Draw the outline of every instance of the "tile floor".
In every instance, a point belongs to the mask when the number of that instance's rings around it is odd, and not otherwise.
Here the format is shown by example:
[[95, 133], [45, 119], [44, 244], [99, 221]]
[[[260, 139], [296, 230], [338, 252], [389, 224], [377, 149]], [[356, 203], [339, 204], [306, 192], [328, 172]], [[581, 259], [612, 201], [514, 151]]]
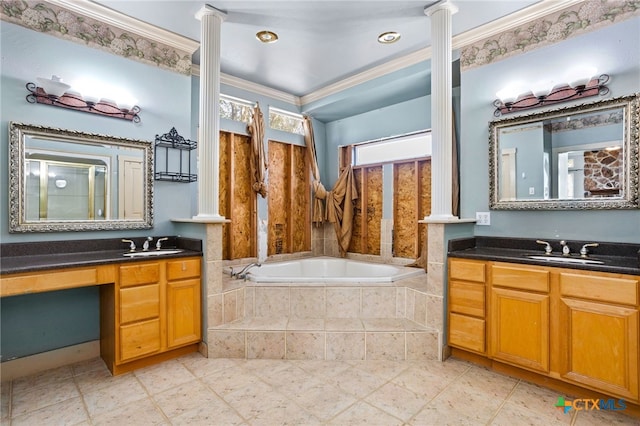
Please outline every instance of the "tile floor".
[[101, 359], [97, 359], [55, 369], [2, 384], [2, 425], [178, 425], [436, 425], [587, 425], [640, 424], [640, 420], [612, 411], [572, 411], [566, 414], [554, 406], [559, 395], [555, 392], [454, 359], [441, 363], [434, 361], [324, 361], [207, 359], [198, 354], [191, 355], [112, 378]]

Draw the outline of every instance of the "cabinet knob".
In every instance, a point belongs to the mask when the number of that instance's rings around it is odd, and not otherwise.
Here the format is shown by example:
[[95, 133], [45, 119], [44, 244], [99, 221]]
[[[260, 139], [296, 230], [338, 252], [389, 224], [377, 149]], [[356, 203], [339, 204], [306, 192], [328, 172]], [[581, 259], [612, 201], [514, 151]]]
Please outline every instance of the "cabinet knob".
[[186, 262], [182, 262], [182, 271], [186, 271], [187, 267], [186, 264]]

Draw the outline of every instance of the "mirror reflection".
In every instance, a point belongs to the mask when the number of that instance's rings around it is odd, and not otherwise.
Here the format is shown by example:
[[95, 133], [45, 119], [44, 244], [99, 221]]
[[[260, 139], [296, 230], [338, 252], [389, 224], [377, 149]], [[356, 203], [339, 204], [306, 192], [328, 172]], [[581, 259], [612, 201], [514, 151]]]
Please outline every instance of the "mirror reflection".
[[638, 100], [636, 95], [504, 120], [498, 120], [490, 123], [491, 177], [491, 208], [501, 209], [633, 208], [638, 206], [638, 167], [638, 125], [632, 126], [633, 112], [638, 110]]
[[12, 169], [20, 172], [11, 177], [11, 204], [16, 207], [10, 209], [10, 232], [118, 229], [144, 229], [152, 226], [151, 146], [149, 142], [15, 123], [10, 124], [10, 144]]

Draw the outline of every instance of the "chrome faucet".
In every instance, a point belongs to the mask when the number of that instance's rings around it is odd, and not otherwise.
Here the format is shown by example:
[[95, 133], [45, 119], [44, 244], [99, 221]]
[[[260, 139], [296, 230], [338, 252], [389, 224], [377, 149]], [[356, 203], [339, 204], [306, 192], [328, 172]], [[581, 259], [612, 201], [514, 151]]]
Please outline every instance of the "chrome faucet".
[[232, 268], [231, 276], [236, 278], [239, 279], [246, 279], [247, 274], [249, 269], [250, 269], [255, 266], [260, 267], [261, 267], [261, 263], [251, 263], [243, 268], [242, 270], [236, 273], [235, 273]]
[[586, 258], [588, 253], [588, 247], [597, 247], [600, 245], [597, 243], [590, 243], [588, 244], [584, 244], [580, 250], [580, 253], [581, 257]]
[[162, 246], [162, 241], [164, 241], [168, 240], [168, 237], [162, 237], [164, 238], [159, 238], [156, 243], [156, 250], [161, 250]]
[[148, 251], [149, 247], [149, 242], [153, 240], [153, 238], [149, 236], [150, 237], [147, 237], [143, 244], [143, 251]]
[[126, 239], [122, 239], [121, 241], [127, 243], [129, 243], [129, 251], [131, 252], [135, 252], [136, 248], [136, 246], [133, 240]]
[[570, 249], [565, 240], [561, 240], [560, 243], [561, 247], [562, 245], [562, 250], [563, 256], [569, 256], [570, 254]]
[[540, 240], [536, 240], [536, 243], [545, 245], [545, 253], [548, 255], [552, 253], [552, 248], [550, 244], [548, 242]]

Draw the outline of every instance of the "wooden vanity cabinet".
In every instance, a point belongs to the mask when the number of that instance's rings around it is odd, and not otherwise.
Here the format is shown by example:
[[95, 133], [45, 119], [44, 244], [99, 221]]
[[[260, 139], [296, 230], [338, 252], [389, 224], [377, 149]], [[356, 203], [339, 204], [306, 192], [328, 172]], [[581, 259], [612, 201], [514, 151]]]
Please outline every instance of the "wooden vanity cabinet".
[[[449, 301], [447, 310], [449, 321], [449, 345], [454, 348], [454, 352], [490, 365], [499, 370], [509, 368], [526, 378], [541, 377], [541, 383], [555, 378], [564, 386], [568, 383], [591, 391], [622, 398], [633, 404], [640, 403], [640, 276], [590, 271], [574, 269], [455, 258], [449, 258]], [[487, 293], [486, 313], [479, 309], [484, 296], [483, 288]], [[486, 321], [487, 349], [483, 351], [484, 321]], [[483, 284], [484, 272], [488, 277]]]
[[629, 276], [576, 271], [574, 272], [560, 272], [559, 277], [560, 296], [559, 321], [562, 326], [559, 350], [557, 354], [560, 368], [560, 376], [565, 380], [607, 393], [635, 401], [639, 400], [639, 338], [638, 279]]
[[119, 266], [117, 280], [114, 285], [101, 287], [101, 354], [107, 365], [114, 375], [192, 351], [201, 339], [201, 305], [200, 258], [179, 258], [165, 260], [143, 261]]
[[486, 354], [486, 323], [485, 282], [486, 278], [485, 269], [485, 262], [481, 261], [464, 259], [449, 259], [449, 308], [448, 313], [449, 335], [449, 344], [456, 347], [482, 354]]

